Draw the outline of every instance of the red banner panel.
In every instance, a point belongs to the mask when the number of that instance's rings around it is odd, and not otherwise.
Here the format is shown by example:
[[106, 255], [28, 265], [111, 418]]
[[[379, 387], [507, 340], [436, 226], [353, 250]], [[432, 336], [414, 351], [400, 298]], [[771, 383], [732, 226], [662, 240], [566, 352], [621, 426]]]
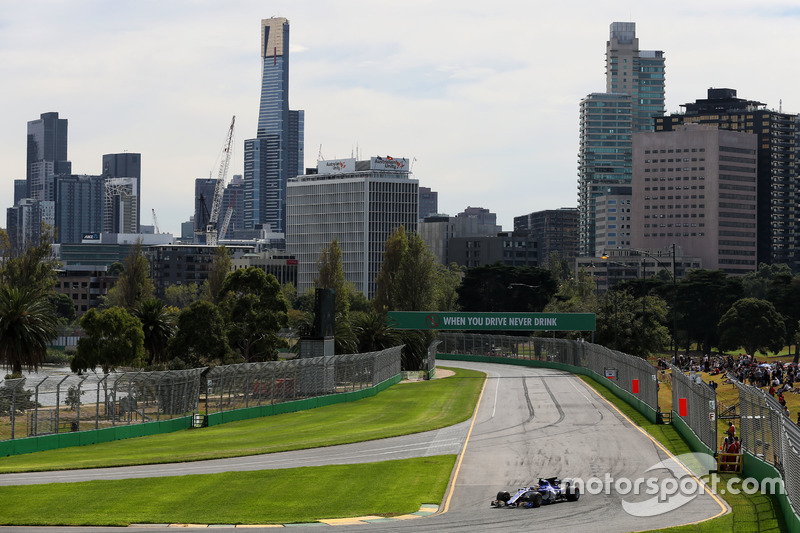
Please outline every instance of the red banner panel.
[[685, 417], [688, 415], [687, 400], [686, 398], [679, 398], [679, 414], [681, 417]]
[[637, 379], [633, 379], [632, 382], [632, 391], [634, 394], [638, 394], [639, 392], [639, 380]]

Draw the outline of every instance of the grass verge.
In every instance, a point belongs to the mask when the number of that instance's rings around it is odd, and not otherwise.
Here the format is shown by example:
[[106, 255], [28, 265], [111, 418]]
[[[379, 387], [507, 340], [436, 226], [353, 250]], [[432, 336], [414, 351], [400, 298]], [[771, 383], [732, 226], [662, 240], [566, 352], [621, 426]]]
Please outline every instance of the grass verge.
[[211, 427], [92, 445], [0, 458], [0, 473], [122, 466], [192, 461], [243, 456], [359, 442], [437, 429], [469, 419], [473, 412], [485, 377], [483, 373], [462, 369], [454, 369], [455, 375], [445, 379], [398, 384], [373, 397], [350, 403], [333, 405], [305, 411], [237, 422]]
[[457, 456], [447, 455], [413, 459], [360, 464], [171, 477], [8, 487], [0, 487], [0, 501], [16, 503], [4, 507], [1, 522], [6, 525], [26, 525], [125, 526], [138, 523], [253, 524], [303, 523], [326, 518], [400, 515], [418, 511], [421, 504], [441, 502]]
[[[741, 494], [737, 495], [727, 493], [722, 496], [731, 508], [733, 512], [711, 520], [691, 525], [655, 530], [649, 533], [714, 533], [718, 532], [753, 533], [779, 532], [786, 531], [786, 526], [777, 497], [760, 493], [752, 495]], [[654, 424], [590, 377], [580, 377], [636, 424], [649, 433], [674, 455], [678, 455], [692, 452], [687, 443], [672, 425]], [[719, 474], [724, 483], [732, 476], [728, 474]]]

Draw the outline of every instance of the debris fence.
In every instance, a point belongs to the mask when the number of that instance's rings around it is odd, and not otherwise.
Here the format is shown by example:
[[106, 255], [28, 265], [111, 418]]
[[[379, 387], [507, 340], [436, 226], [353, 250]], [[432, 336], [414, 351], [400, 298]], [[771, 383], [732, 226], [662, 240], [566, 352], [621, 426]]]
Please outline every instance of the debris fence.
[[121, 372], [105, 374], [90, 373], [81, 375], [67, 373], [0, 381], [0, 440], [4, 440], [173, 419], [201, 412], [207, 414], [261, 405], [266, 405], [370, 388], [400, 374], [400, 352], [403, 347], [399, 346], [376, 352], [265, 362], [154, 372]]

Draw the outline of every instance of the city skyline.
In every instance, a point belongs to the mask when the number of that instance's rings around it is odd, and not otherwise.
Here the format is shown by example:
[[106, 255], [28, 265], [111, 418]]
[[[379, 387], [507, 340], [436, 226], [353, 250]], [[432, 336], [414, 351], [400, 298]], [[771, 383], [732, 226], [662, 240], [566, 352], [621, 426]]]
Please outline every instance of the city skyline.
[[536, 211], [577, 206], [578, 113], [580, 100], [590, 93], [604, 91], [604, 56], [610, 22], [634, 21], [643, 47], [663, 50], [668, 59], [666, 78], [666, 113], [678, 112], [681, 104], [703, 98], [708, 87], [734, 87], [740, 97], [764, 102], [771, 109], [800, 113], [799, 75], [787, 68], [800, 54], [792, 29], [800, 10], [789, 1], [752, 5], [742, 2], [672, 3], [669, 8], [618, 2], [532, 6], [501, 4], [407, 2], [396, 6], [376, 6], [367, 2], [264, 3], [245, 1], [216, 5], [177, 0], [170, 3], [78, 1], [62, 5], [35, 1], [6, 5], [0, 19], [0, 75], [5, 82], [0, 133], [0, 205], [13, 206], [13, 180], [25, 178], [26, 123], [50, 111], [69, 121], [69, 158], [73, 174], [101, 174], [102, 154], [132, 152], [142, 154], [142, 224], [151, 224], [150, 211], [155, 208], [161, 229], [180, 235], [180, 224], [194, 212], [194, 180], [215, 174], [230, 115], [237, 115], [236, 142], [229, 176], [243, 173], [244, 140], [256, 136], [262, 63], [258, 53], [260, 20], [273, 16], [286, 17], [292, 24], [291, 108], [305, 110], [305, 167], [314, 167], [319, 153], [326, 158], [387, 155], [412, 159], [415, 179], [439, 193], [440, 211], [453, 215], [472, 205], [495, 211], [504, 230], [513, 228], [513, 217]]

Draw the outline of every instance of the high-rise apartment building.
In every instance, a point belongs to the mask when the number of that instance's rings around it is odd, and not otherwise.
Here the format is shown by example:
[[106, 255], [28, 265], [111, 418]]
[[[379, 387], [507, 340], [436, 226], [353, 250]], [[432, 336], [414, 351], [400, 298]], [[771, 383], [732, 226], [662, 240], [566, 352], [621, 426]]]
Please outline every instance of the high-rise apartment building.
[[421, 220], [429, 216], [438, 214], [438, 192], [434, 191], [427, 187], [419, 187], [419, 193], [420, 197], [419, 204], [419, 216]]
[[631, 247], [666, 250], [675, 244], [685, 255], [701, 258], [703, 268], [723, 271], [734, 276], [756, 271], [757, 199], [758, 138], [755, 134], [722, 130], [712, 126], [688, 124], [676, 126], [673, 131], [641, 133], [634, 136], [634, 168], [632, 188], [632, 203], [637, 206], [633, 211], [631, 225]]
[[654, 131], [654, 118], [664, 115], [665, 108], [665, 60], [663, 51], [640, 50], [634, 22], [613, 22], [610, 26], [610, 37], [606, 44], [606, 93], [592, 93], [582, 100], [580, 106], [580, 133], [578, 198], [579, 220], [579, 255], [584, 256], [596, 256], [595, 239], [595, 199], [605, 187], [630, 185], [632, 135], [637, 132]]
[[251, 230], [260, 224], [269, 224], [273, 232], [286, 233], [286, 184], [289, 179], [303, 174], [304, 112], [289, 110], [289, 22], [286, 18], [274, 17], [261, 22], [262, 81], [259, 114], [256, 139], [245, 140], [244, 173], [244, 227]]
[[376, 290], [376, 278], [384, 258], [385, 241], [397, 227], [404, 226], [408, 234], [417, 231], [419, 194], [417, 180], [410, 177], [408, 160], [375, 157], [365, 161], [347, 160], [318, 162], [317, 173], [290, 179], [288, 185], [287, 208], [288, 214], [287, 251], [298, 260], [298, 293], [305, 293], [314, 286], [314, 279], [318, 272], [317, 262], [323, 249], [336, 239], [342, 252], [342, 264], [346, 279], [368, 298], [372, 298]]
[[610, 187], [629, 186], [631, 182], [632, 168], [632, 109], [630, 96], [616, 93], [592, 93], [582, 100], [580, 107], [580, 136], [578, 202], [578, 251], [580, 256], [596, 256], [595, 242], [596, 238], [596, 198]]
[[640, 50], [634, 22], [613, 22], [610, 27], [610, 36], [606, 49], [606, 93], [623, 93], [631, 96], [631, 102], [634, 131], [654, 131], [653, 117], [662, 116], [665, 111], [665, 63], [663, 51]]
[[104, 231], [104, 208], [105, 180], [104, 176], [82, 175], [63, 175], [55, 178], [55, 213], [56, 243], [81, 243], [84, 235], [90, 233], [99, 233]]
[[572, 260], [577, 255], [578, 243], [578, 210], [574, 208], [563, 208], [555, 210], [547, 210], [535, 212], [525, 215], [514, 217], [514, 232], [525, 232], [533, 235], [538, 243], [538, 255], [540, 263], [547, 261], [552, 253], [556, 252], [562, 260]]
[[196, 178], [195, 183], [195, 191], [194, 196], [195, 200], [194, 223], [194, 231], [196, 234], [205, 232], [206, 227], [209, 223], [212, 210], [217, 178]]
[[105, 178], [104, 187], [104, 206], [103, 215], [105, 232], [110, 233], [134, 234], [140, 232], [138, 214], [140, 205], [139, 192], [137, 186], [137, 179], [132, 177], [124, 178]]
[[7, 216], [6, 229], [12, 251], [16, 253], [20, 252], [29, 245], [38, 243], [41, 233], [42, 223], [53, 226], [54, 212], [54, 201], [41, 201], [30, 198], [24, 198], [11, 207], [7, 209]]
[[[672, 131], [682, 124], [694, 123], [707, 125], [726, 130], [757, 134], [758, 184], [758, 199], [757, 222], [758, 233], [757, 264], [763, 263], [772, 264], [785, 263], [795, 272], [800, 271], [800, 259], [798, 229], [800, 190], [796, 155], [798, 128], [798, 115], [767, 109], [765, 104], [756, 101], [737, 98], [735, 89], [724, 88], [710, 88], [707, 94], [707, 98], [683, 105], [685, 112], [655, 119], [656, 131]], [[752, 184], [742, 184], [748, 194], [752, 192]], [[736, 166], [736, 161], [729, 161], [726, 166]]]
[[132, 223], [130, 218], [125, 224], [127, 229], [129, 230], [135, 227], [132, 231], [125, 231], [121, 233], [138, 233], [141, 221], [141, 153], [126, 153], [108, 154], [103, 155], [102, 160], [103, 169], [102, 175], [107, 178], [135, 178], [135, 193], [136, 199], [133, 211], [126, 216], [134, 216]]
[[42, 201], [53, 201], [54, 191], [53, 176], [60, 174], [71, 174], [71, 164], [67, 159], [67, 143], [68, 123], [67, 119], [60, 119], [57, 112], [49, 112], [40, 115], [40, 119], [27, 122], [27, 168], [26, 172], [27, 188], [27, 197]]

